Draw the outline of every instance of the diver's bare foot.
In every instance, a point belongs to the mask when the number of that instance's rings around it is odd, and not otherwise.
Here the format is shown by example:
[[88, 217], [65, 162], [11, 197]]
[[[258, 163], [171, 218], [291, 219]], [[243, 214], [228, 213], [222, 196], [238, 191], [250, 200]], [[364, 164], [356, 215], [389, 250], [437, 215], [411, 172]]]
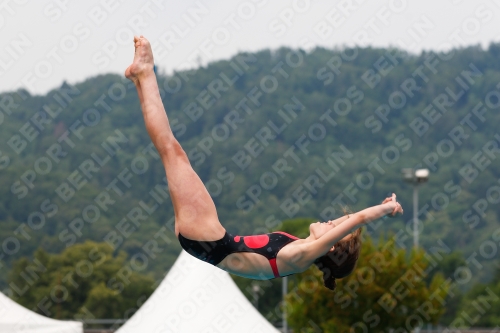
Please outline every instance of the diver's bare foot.
[[154, 61], [152, 51], [150, 44], [148, 40], [142, 36], [139, 37], [135, 36], [134, 39], [135, 53], [133, 63], [127, 68], [125, 72], [125, 76], [132, 81], [137, 82], [142, 76], [154, 73]]

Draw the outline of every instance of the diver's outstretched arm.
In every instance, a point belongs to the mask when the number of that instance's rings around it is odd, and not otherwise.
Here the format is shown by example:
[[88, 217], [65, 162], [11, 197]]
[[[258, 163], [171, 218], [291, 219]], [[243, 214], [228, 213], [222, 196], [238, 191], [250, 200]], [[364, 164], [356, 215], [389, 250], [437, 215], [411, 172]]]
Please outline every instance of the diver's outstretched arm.
[[302, 252], [301, 261], [307, 265], [307, 261], [311, 263], [319, 257], [324, 255], [330, 251], [338, 241], [359, 228], [373, 221], [385, 216], [393, 217], [403, 213], [403, 210], [401, 206], [396, 200], [396, 196], [394, 193], [390, 199], [391, 200], [384, 200], [384, 203], [376, 206], [370, 207], [349, 216], [349, 218], [345, 220], [337, 226], [329, 231], [321, 237], [309, 243], [302, 244], [301, 254]]

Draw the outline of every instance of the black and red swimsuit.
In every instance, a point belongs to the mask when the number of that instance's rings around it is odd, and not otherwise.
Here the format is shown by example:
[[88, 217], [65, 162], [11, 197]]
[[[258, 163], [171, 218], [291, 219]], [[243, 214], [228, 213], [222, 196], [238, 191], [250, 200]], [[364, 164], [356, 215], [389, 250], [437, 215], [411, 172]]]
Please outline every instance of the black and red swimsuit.
[[182, 248], [195, 257], [199, 259], [215, 266], [221, 262], [227, 255], [234, 253], [245, 252], [256, 253], [262, 255], [268, 259], [275, 277], [280, 277], [277, 266], [276, 261], [278, 253], [283, 247], [299, 238], [280, 231], [271, 233], [259, 235], [245, 236], [235, 236], [231, 235], [226, 232], [223, 238], [219, 240], [210, 242], [204, 241], [195, 241], [185, 238], [179, 233], [178, 238]]

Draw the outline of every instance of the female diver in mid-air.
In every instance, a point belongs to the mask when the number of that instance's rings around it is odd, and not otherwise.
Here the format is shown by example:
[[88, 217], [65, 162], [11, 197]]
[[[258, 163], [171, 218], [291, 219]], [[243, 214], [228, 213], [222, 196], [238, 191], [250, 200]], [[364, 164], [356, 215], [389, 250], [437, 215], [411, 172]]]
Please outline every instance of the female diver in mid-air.
[[322, 270], [325, 286], [330, 289], [335, 289], [335, 279], [344, 277], [352, 272], [359, 255], [360, 247], [360, 227], [383, 216], [394, 216], [404, 213], [394, 194], [380, 204], [326, 223], [314, 223], [310, 225], [310, 235], [303, 240], [283, 232], [275, 232], [263, 235], [247, 236], [235, 236], [228, 234], [219, 221], [215, 205], [203, 183], [193, 169], [186, 154], [172, 132], [160, 95], [155, 73], [152, 50], [149, 41], [142, 36], [134, 37], [135, 53], [133, 63], [126, 69], [125, 76], [135, 83], [141, 106], [146, 127], [151, 139], [159, 153], [164, 166], [175, 214], [175, 233], [182, 247], [193, 256], [231, 273], [249, 278], [263, 280], [303, 272], [314, 263]]

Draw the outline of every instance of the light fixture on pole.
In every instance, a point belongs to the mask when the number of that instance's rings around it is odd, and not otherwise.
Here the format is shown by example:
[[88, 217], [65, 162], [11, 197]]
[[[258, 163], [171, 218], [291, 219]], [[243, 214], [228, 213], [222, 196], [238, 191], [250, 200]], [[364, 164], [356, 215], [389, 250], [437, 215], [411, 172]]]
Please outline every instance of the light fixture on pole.
[[282, 278], [282, 295], [283, 299], [282, 316], [282, 332], [284, 333], [288, 333], [287, 317], [287, 313], [286, 298], [288, 286], [288, 277], [286, 276]]
[[414, 236], [414, 244], [415, 248], [418, 248], [419, 241], [418, 238], [418, 185], [422, 183], [427, 182], [429, 177], [429, 169], [422, 169], [404, 168], [402, 170], [403, 178], [405, 181], [413, 184], [413, 214]]
[[258, 284], [253, 284], [252, 287], [253, 299], [253, 303], [254, 307], [258, 310], [258, 301], [259, 297], [260, 287]]

